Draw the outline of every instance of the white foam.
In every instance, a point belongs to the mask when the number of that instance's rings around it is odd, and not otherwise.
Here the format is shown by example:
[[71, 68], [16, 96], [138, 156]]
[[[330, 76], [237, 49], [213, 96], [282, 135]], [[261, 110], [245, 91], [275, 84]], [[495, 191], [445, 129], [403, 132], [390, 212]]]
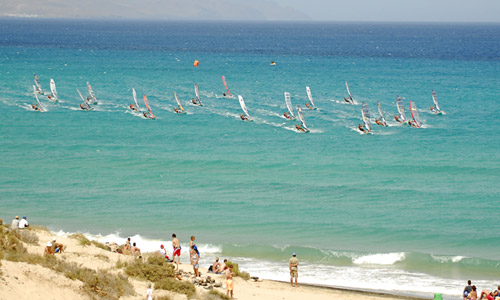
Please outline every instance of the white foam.
[[353, 263], [359, 265], [363, 264], [380, 265], [391, 265], [397, 262], [405, 259], [405, 253], [400, 252], [402, 253], [385, 253], [371, 254], [359, 257], [360, 258], [353, 259]]

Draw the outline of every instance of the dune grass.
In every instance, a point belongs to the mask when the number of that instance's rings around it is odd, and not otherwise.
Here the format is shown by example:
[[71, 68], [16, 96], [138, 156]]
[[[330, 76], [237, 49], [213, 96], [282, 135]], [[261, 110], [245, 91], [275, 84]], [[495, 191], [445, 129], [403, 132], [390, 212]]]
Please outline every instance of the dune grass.
[[209, 291], [203, 299], [204, 300], [231, 300], [231, 298], [225, 294], [213, 289]]
[[239, 267], [237, 263], [232, 262], [228, 260], [226, 264], [228, 266], [232, 265], [233, 267], [233, 274], [234, 272], [235, 276], [240, 277], [245, 280], [249, 280], [250, 278], [250, 274], [247, 272], [246, 272], [239, 270]]

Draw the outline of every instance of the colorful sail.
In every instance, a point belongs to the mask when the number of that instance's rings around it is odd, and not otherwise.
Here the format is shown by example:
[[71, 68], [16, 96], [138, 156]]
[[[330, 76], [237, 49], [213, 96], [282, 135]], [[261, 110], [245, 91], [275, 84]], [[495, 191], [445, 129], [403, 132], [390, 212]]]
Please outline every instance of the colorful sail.
[[51, 97], [52, 99], [50, 100], [57, 101], [58, 99], [58, 98], [55, 82], [53, 79], [50, 79], [50, 83]]
[[144, 102], [147, 109], [151, 117], [152, 118], [154, 119], [155, 117], [150, 108], [148, 104], [148, 100], [146, 95], [144, 95]]
[[176, 93], [176, 91], [174, 91], [174, 96], [177, 103], [179, 107], [182, 111], [182, 112], [186, 112], [185, 111], [183, 107], [180, 102]]
[[406, 122], [406, 118], [405, 113], [404, 104], [401, 98], [401, 97], [398, 96], [397, 99], [397, 108], [400, 116], [399, 117], [402, 122]]
[[250, 118], [250, 115], [249, 114], [243, 98], [241, 95], [238, 95], [238, 99], [241, 107], [247, 118]]
[[362, 114], [364, 125], [368, 132], [371, 132], [371, 125], [370, 114], [368, 106], [366, 102], [362, 102]]
[[434, 90], [432, 92], [433, 103], [434, 102], [436, 110], [438, 111], [436, 112], [440, 112], [441, 110], [439, 106], [436, 94]]
[[310, 131], [309, 130], [305, 122], [305, 119], [302, 113], [302, 109], [300, 105], [298, 105], [297, 108], [298, 115], [299, 119], [301, 122], [302, 128], [306, 130], [306, 131]]
[[410, 102], [410, 110], [413, 121], [417, 128], [420, 128], [422, 124], [419, 115], [415, 102], [411, 101]]
[[378, 110], [380, 117], [380, 119], [385, 126], [387, 124], [385, 119], [384, 116], [380, 101], [378, 101]]
[[291, 100], [290, 94], [289, 92], [285, 92], [284, 94], [285, 100], [285, 102], [291, 116], [291, 117], [295, 118], [295, 116], [293, 112]]
[[315, 107], [315, 105], [313, 101], [313, 99], [310, 88], [309, 86], [306, 86], [306, 92], [309, 100], [312, 105], [312, 107]]
[[195, 84], [195, 92], [197, 101], [200, 106], [202, 106], [202, 103], [200, 97], [199, 88], [198, 84]]
[[227, 91], [229, 96], [232, 97], [232, 95], [228, 88], [226, 82], [225, 77], [226, 76], [222, 75], [222, 80], [225, 87]]
[[36, 87], [36, 93], [37, 93], [41, 95], [45, 94], [44, 93], [41, 85], [40, 80], [37, 74], [34, 74], [34, 80]]

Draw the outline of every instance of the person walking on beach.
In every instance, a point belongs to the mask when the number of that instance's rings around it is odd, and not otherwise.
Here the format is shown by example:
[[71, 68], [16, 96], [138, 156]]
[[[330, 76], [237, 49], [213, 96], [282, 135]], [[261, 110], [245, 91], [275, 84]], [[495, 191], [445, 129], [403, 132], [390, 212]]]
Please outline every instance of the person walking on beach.
[[15, 216], [15, 217], [12, 221], [11, 225], [11, 229], [14, 230], [19, 228], [19, 216]]
[[[172, 234], [173, 257], [173, 261], [175, 262], [177, 267], [175, 271], [178, 271], [179, 269], [180, 257], [181, 253], [181, 249], [179, 240], [177, 238], [175, 233]], [[176, 255], [177, 257], [177, 263], [176, 260]]]
[[295, 277], [295, 286], [298, 287], [298, 282], [297, 284], [298, 276], [298, 267], [299, 261], [297, 257], [295, 251], [292, 255], [292, 257], [289, 261], [290, 277], [291, 286], [293, 287], [293, 280]]
[[226, 280], [227, 296], [233, 298], [234, 285], [233, 276], [234, 276], [233, 269], [233, 265], [231, 264], [227, 270], [225, 272]]

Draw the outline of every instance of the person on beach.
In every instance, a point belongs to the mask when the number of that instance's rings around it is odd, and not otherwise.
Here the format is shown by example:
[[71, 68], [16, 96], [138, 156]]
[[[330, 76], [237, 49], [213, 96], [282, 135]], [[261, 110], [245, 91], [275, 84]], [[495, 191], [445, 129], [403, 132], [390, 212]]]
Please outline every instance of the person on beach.
[[[179, 240], [177, 238], [175, 233], [173, 233], [172, 236], [173, 257], [173, 261], [176, 262], [176, 267], [177, 265], [176, 272], [179, 268], [180, 258], [181, 253], [181, 249]], [[177, 257], [177, 263], [176, 260], [176, 255]]]
[[24, 215], [22, 220], [20, 220], [19, 225], [19, 229], [24, 229], [29, 227], [29, 224], [27, 220], [26, 215], [25, 217]]
[[469, 294], [472, 290], [471, 280], [468, 280], [467, 285], [464, 289], [463, 294], [463, 299], [466, 299]]
[[220, 265], [219, 261], [219, 257], [216, 257], [215, 261], [212, 265], [211, 267], [210, 265], [209, 271], [211, 271], [211, 272], [216, 274], [220, 274], [219, 269]]
[[199, 256], [195, 248], [197, 247], [194, 244], [192, 247], [191, 245], [190, 256], [190, 260], [191, 264], [193, 267], [194, 275], [195, 277], [199, 277], [199, 271], [198, 273], [199, 267]]
[[227, 268], [226, 263], [227, 265], [227, 259], [224, 259], [223, 263], [220, 264], [217, 272], [218, 274], [222, 274], [226, 269]]
[[233, 265], [230, 265], [228, 269], [225, 272], [226, 280], [227, 296], [233, 298], [234, 285], [233, 276], [235, 275], [233, 272]]
[[191, 236], [190, 241], [190, 248], [195, 245], [195, 238], [196, 240], [195, 236]]
[[149, 282], [148, 287], [146, 294], [146, 300], [151, 300], [155, 299], [153, 297], [153, 291], [151, 283], [150, 284]]
[[134, 242], [131, 248], [131, 254], [135, 256], [140, 256], [141, 254], [141, 250], [137, 247], [135, 242]]
[[44, 255], [53, 255], [54, 253], [53, 249], [53, 245], [49, 240], [49, 243], [48, 241], [44, 250]]
[[495, 300], [496, 297], [500, 297], [500, 285], [496, 288], [498, 289], [491, 293], [493, 294], [491, 294]]
[[477, 300], [477, 289], [475, 285], [472, 286], [472, 291], [470, 292], [466, 298], [467, 299], [473, 300]]
[[168, 262], [172, 262], [173, 260], [169, 258], [169, 257], [165, 248], [164, 247], [163, 243], [160, 247], [160, 252], [162, 255], [163, 256], [164, 256], [167, 261]]
[[57, 243], [56, 238], [54, 238], [52, 242], [52, 249], [53, 253], [62, 253], [63, 251], [63, 245], [61, 243]]
[[293, 280], [295, 277], [295, 286], [298, 287], [298, 282], [297, 284], [298, 276], [298, 267], [299, 261], [297, 257], [296, 256], [296, 252], [292, 253], [292, 258], [290, 258], [289, 262], [290, 278], [290, 282], [292, 287], [294, 286], [293, 284]]
[[480, 298], [480, 300], [486, 299], [489, 300], [494, 300], [493, 294], [494, 293], [489, 290], [488, 290], [484, 289], [486, 290], [482, 290]]
[[12, 221], [11, 225], [11, 229], [14, 230], [19, 228], [19, 216], [15, 216], [15, 217]]

